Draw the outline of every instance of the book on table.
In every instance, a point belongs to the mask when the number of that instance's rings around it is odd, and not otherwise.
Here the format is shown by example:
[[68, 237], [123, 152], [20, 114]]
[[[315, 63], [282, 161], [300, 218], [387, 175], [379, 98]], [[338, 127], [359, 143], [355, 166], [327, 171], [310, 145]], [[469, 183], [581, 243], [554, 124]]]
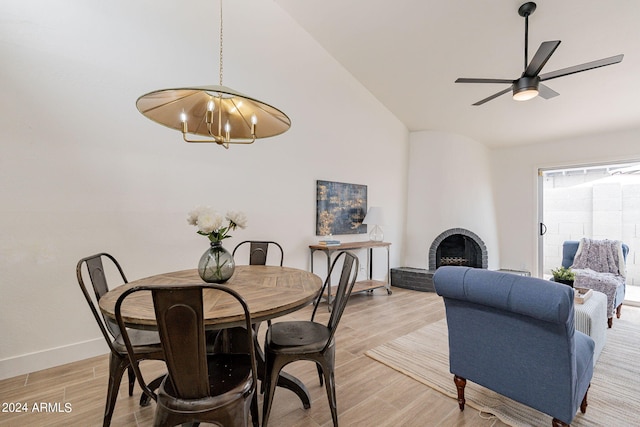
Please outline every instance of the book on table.
[[342, 243], [338, 240], [332, 239], [322, 239], [324, 240], [320, 240], [319, 243], [320, 245], [331, 246], [338, 246]]

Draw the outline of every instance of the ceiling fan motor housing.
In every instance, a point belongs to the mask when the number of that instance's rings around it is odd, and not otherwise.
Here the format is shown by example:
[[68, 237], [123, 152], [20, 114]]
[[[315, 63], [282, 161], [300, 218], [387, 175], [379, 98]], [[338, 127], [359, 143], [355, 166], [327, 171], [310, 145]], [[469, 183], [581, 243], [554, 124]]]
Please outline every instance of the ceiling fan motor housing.
[[518, 93], [529, 90], [533, 90], [538, 91], [540, 79], [539, 76], [527, 77], [526, 76], [520, 78], [514, 82], [513, 87], [513, 94], [515, 95]]

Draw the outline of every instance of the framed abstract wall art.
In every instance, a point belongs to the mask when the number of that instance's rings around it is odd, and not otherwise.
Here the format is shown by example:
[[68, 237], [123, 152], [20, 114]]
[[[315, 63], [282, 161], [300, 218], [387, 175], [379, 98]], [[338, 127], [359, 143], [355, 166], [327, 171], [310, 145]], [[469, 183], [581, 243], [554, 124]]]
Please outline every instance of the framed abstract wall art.
[[320, 236], [367, 233], [367, 226], [362, 224], [367, 211], [367, 185], [362, 185], [320, 180], [317, 180], [316, 191], [316, 235]]

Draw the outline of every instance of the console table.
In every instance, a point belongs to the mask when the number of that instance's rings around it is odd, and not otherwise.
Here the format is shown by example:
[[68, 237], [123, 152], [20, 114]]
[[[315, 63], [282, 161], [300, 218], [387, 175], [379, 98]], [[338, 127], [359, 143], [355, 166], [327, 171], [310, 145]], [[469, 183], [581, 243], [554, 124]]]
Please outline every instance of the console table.
[[[388, 296], [392, 293], [389, 280], [390, 275], [389, 270], [390, 259], [389, 250], [391, 243], [387, 242], [367, 241], [361, 241], [359, 242], [347, 242], [336, 245], [325, 245], [317, 244], [309, 246], [311, 259], [311, 271], [313, 274], [314, 268], [314, 253], [319, 250], [326, 255], [327, 261], [327, 272], [329, 272], [331, 266], [333, 254], [340, 251], [348, 250], [367, 249], [367, 280], [356, 281], [352, 293], [370, 291], [377, 288], [386, 288]], [[373, 280], [373, 249], [382, 248], [386, 249], [386, 260], [387, 264], [385, 280]], [[331, 304], [331, 285], [330, 278], [328, 278], [327, 295], [327, 301]]]

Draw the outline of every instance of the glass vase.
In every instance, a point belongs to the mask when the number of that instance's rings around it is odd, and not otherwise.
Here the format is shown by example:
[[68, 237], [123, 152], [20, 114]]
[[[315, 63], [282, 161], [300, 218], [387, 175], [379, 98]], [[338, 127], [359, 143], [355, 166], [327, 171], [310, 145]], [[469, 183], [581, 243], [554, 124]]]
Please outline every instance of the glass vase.
[[203, 281], [210, 283], [224, 283], [233, 275], [235, 268], [235, 263], [233, 257], [230, 252], [225, 249], [220, 242], [211, 242], [210, 247], [201, 257], [198, 266], [198, 272]]

